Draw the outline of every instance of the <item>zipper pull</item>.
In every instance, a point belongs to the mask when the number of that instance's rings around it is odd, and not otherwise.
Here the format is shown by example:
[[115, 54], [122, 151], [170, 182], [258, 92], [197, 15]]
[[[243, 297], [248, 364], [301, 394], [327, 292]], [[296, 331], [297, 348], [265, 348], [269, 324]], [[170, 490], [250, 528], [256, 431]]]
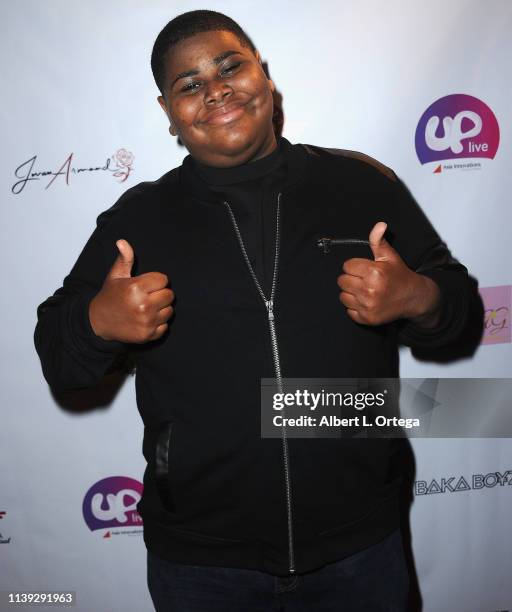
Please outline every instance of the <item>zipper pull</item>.
[[268, 317], [270, 321], [273, 321], [274, 319], [273, 306], [273, 300], [269, 300], [265, 302], [267, 309], [268, 313]]
[[330, 252], [330, 245], [333, 239], [329, 238], [320, 238], [317, 242], [317, 247], [318, 247], [323, 250], [323, 253], [326, 254]]

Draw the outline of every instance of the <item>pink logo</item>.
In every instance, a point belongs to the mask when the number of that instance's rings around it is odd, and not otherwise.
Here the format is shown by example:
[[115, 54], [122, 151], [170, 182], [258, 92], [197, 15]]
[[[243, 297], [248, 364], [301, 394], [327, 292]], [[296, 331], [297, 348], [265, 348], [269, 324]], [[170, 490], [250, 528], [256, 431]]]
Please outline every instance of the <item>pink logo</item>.
[[485, 329], [482, 344], [509, 343], [512, 341], [511, 335], [510, 318], [512, 298], [512, 286], [498, 286], [496, 287], [480, 288], [479, 291], [483, 301], [485, 310]]
[[475, 97], [463, 94], [453, 94], [437, 100], [427, 108], [420, 119], [416, 130], [415, 141], [417, 155], [422, 164], [441, 160], [467, 158], [494, 158], [498, 148], [500, 136], [498, 122], [492, 110], [483, 102]]

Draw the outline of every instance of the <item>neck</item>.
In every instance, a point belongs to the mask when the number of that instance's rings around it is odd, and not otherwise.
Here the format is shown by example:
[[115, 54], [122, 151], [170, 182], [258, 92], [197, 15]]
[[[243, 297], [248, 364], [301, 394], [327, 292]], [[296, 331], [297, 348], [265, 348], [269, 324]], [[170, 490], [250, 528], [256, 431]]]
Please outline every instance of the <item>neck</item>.
[[272, 153], [277, 147], [277, 141], [273, 129], [267, 136], [263, 143], [250, 143], [246, 149], [234, 155], [228, 155], [218, 154], [205, 159], [199, 154], [190, 153], [195, 160], [204, 166], [219, 168], [230, 168], [254, 162]]

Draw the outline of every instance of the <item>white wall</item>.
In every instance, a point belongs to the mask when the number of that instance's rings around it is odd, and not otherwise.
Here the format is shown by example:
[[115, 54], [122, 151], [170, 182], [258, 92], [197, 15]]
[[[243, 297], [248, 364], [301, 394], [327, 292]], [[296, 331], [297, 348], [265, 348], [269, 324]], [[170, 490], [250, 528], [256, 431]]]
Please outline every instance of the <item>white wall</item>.
[[[80, 414], [60, 407], [46, 386], [32, 340], [37, 305], [61, 285], [95, 225], [96, 216], [111, 205], [125, 189], [143, 180], [152, 180], [180, 163], [186, 152], [169, 137], [149, 65], [152, 43], [164, 24], [179, 12], [204, 7], [188, 2], [118, 0], [78, 2], [23, 0], [2, 5], [1, 146], [3, 298], [0, 305], [2, 328], [2, 424], [0, 430], [0, 534], [0, 589], [76, 590], [79, 611], [116, 610], [139, 612], [152, 609], [145, 581], [145, 548], [137, 525], [103, 538], [108, 529], [90, 531], [81, 512], [84, 495], [98, 481], [116, 475], [142, 480], [144, 462], [141, 452], [142, 426], [135, 404], [133, 377], [128, 379], [110, 405]], [[507, 329], [510, 334], [510, 242], [512, 177], [510, 173], [511, 114], [512, 4], [507, 0], [480, 1], [328, 0], [311, 3], [259, 1], [209, 3], [207, 7], [224, 12], [238, 20], [257, 44], [284, 99], [285, 133], [288, 140], [363, 151], [391, 166], [409, 187], [452, 251], [480, 281], [480, 287], [504, 287], [508, 294]], [[507, 484], [466, 491], [416, 496], [411, 515], [414, 552], [425, 612], [484, 611], [512, 608], [510, 507], [512, 487]], [[491, 108], [500, 126], [500, 143], [495, 159], [479, 159], [481, 169], [432, 171], [438, 163], [420, 164], [414, 146], [415, 129], [424, 111], [438, 98], [459, 93], [474, 96]], [[509, 439], [490, 440], [414, 440], [418, 481], [512, 470], [512, 449]], [[501, 342], [481, 346], [474, 358], [443, 366], [416, 362], [407, 351], [402, 351], [402, 375], [410, 377], [511, 377], [512, 347], [504, 330]], [[47, 188], [51, 176], [28, 182], [18, 194], [12, 193], [16, 168], [37, 154], [33, 171], [57, 170], [73, 152], [72, 167], [97, 167], [122, 147], [134, 155], [133, 169], [124, 183], [107, 170], [70, 174], [69, 185], [62, 174]]]

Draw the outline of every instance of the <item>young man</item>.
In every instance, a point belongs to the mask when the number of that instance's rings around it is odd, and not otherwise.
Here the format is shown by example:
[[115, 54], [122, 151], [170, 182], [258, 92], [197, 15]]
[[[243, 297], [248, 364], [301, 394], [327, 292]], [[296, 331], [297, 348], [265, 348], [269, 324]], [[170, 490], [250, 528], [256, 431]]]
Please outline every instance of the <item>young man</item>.
[[[144, 518], [144, 536], [148, 551], [148, 583], [156, 609], [182, 612], [290, 610], [405, 611], [408, 581], [399, 530], [398, 496], [400, 480], [391, 476], [393, 446], [390, 440], [314, 439], [262, 438], [260, 434], [260, 382], [262, 378], [398, 377], [398, 342], [417, 348], [440, 348], [455, 344], [471, 324], [471, 312], [479, 312], [476, 284], [449, 251], [392, 171], [367, 156], [309, 145], [294, 145], [273, 132], [273, 82], [266, 77], [258, 52], [238, 25], [223, 14], [197, 10], [176, 17], [159, 34], [152, 53], [152, 71], [162, 95], [157, 99], [169, 119], [171, 135], [179, 137], [190, 153], [181, 165], [156, 181], [137, 184], [98, 217], [97, 226], [60, 290], [39, 306], [35, 342], [48, 383], [59, 390], [95, 386], [120, 355], [130, 351], [135, 357], [137, 402], [145, 427], [143, 451], [148, 463], [139, 510]], [[325, 243], [325, 236], [346, 241]]]

